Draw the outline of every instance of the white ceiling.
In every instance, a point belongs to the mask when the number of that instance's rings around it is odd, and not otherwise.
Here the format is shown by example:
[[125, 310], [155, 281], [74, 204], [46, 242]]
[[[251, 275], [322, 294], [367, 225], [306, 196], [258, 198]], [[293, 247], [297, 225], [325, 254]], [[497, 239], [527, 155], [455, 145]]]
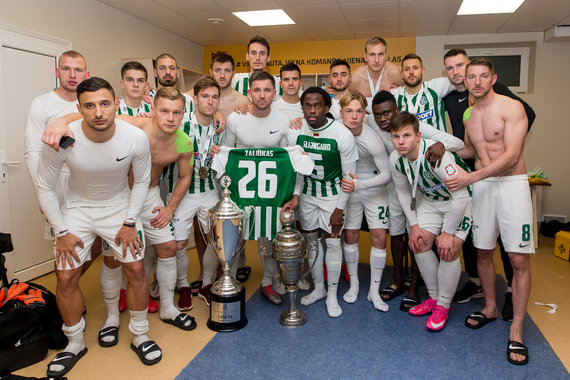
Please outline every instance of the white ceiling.
[[[270, 43], [283, 42], [369, 38], [374, 35], [385, 37], [405, 37], [434, 35], [492, 33], [512, 33], [544, 31], [556, 24], [570, 24], [570, 0], [526, 0], [515, 13], [471, 16], [456, 16], [462, 0], [181, 0], [98, 0], [122, 11], [205, 46], [243, 44], [256, 34], [266, 37]], [[295, 21], [296, 25], [250, 27], [230, 12], [272, 9], [283, 9]], [[226, 20], [221, 26], [208, 23], [208, 18], [220, 18]]]

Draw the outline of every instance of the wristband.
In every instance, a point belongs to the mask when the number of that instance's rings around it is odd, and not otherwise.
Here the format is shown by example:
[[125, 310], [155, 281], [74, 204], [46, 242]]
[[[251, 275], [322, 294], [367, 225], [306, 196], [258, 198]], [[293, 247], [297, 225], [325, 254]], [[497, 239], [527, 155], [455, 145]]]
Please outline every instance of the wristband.
[[134, 223], [128, 223], [124, 222], [123, 225], [125, 227], [131, 228], [135, 228], [136, 226], [136, 224]]
[[67, 233], [68, 235], [68, 230], [66, 229], [61, 231], [60, 231], [55, 234], [56, 238], [62, 237], [66, 235]]

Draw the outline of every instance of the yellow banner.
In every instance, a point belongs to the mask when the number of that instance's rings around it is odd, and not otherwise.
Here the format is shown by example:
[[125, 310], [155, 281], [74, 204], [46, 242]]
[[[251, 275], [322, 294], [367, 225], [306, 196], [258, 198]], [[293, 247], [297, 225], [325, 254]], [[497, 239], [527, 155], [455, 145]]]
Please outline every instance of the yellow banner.
[[[352, 70], [364, 64], [364, 46], [366, 39], [351, 40], [319, 41], [279, 43], [270, 44], [271, 48], [270, 55], [271, 59], [266, 70], [273, 75], [278, 75], [281, 66], [289, 62], [294, 62], [300, 67], [302, 74], [328, 74], [330, 63], [337, 58], [346, 59], [351, 66]], [[236, 65], [236, 72], [249, 72], [249, 64], [246, 60], [247, 44], [242, 45], [212, 46], [204, 46], [204, 72], [209, 73], [211, 58], [213, 54], [220, 51], [229, 54], [234, 58]], [[386, 39], [388, 47], [388, 60], [398, 64], [407, 53], [415, 53], [416, 43], [416, 37], [408, 37], [404, 38], [390, 38]]]

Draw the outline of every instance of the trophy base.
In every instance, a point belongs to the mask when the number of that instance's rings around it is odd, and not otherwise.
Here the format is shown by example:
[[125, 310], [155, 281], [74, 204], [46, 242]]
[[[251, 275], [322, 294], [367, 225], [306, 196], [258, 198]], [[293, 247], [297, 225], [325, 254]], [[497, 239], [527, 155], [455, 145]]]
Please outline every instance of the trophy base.
[[281, 313], [280, 318], [280, 325], [287, 327], [297, 327], [302, 326], [306, 324], [307, 320], [306, 314], [302, 311], [298, 309], [292, 311], [288, 309]]
[[210, 295], [210, 316], [207, 322], [208, 329], [218, 332], [229, 332], [236, 331], [246, 326], [248, 322], [247, 318], [245, 315], [245, 288], [242, 287], [240, 292], [236, 294], [228, 296], [224, 296], [211, 292]]

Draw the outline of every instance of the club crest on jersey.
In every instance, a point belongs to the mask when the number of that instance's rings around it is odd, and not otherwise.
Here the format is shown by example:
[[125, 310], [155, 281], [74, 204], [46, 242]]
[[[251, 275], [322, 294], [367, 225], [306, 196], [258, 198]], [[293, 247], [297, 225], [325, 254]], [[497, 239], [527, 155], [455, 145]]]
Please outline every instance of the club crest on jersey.
[[434, 110], [429, 110], [427, 111], [421, 112], [417, 114], [419, 121], [422, 121], [433, 117]]
[[427, 171], [426, 170], [423, 174], [425, 178], [425, 179], [430, 180], [432, 180], [433, 179], [433, 175], [429, 172]]
[[457, 173], [457, 171], [454, 165], [452, 164], [447, 164], [449, 165], [445, 166], [445, 170], [448, 175], [451, 176]]
[[423, 96], [422, 97], [420, 100], [420, 105], [425, 106], [428, 102], [427, 98]]
[[212, 136], [212, 144], [217, 145], [219, 144], [220, 138], [220, 134], [216, 133]]

